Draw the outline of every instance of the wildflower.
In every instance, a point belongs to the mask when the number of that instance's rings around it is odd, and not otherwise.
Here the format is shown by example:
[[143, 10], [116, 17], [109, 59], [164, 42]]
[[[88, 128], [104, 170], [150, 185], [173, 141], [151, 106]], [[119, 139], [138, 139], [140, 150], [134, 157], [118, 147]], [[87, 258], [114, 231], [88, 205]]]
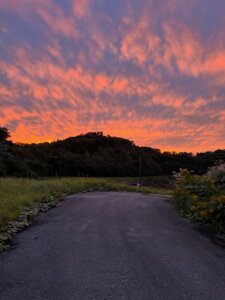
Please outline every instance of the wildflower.
[[214, 195], [215, 196], [213, 196], [209, 199], [213, 202], [218, 202], [218, 197]]
[[200, 216], [204, 218], [205, 216], [206, 218], [208, 214], [207, 211], [202, 211], [204, 210], [200, 211]]
[[192, 194], [192, 199], [193, 201], [197, 201], [198, 200], [198, 196], [194, 194], [193, 196]]
[[209, 212], [211, 215], [214, 211], [214, 209], [212, 208], [211, 209], [210, 207]]
[[206, 208], [207, 207], [207, 203], [202, 201], [200, 203], [199, 201], [199, 206], [203, 208]]
[[180, 171], [183, 176], [186, 176], [190, 175], [190, 171], [189, 173], [188, 169], [181, 169]]
[[220, 201], [221, 203], [225, 203], [225, 195], [221, 195], [220, 197]]

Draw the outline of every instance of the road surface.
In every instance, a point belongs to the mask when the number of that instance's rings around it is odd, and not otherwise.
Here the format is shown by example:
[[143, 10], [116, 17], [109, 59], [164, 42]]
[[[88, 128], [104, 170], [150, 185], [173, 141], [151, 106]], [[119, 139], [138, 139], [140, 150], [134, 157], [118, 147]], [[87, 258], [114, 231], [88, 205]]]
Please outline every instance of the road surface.
[[151, 196], [132, 193], [97, 193], [77, 194], [70, 197], [60, 206], [41, 215], [32, 227], [17, 235], [14, 247], [0, 255], [0, 300], [27, 300], [44, 299], [60, 300], [85, 299], [109, 300], [132, 299], [136, 300], [163, 299], [173, 299], [220, 300], [225, 299], [225, 250], [213, 244], [208, 238], [192, 228], [188, 221], [178, 216], [173, 207], [164, 196]]

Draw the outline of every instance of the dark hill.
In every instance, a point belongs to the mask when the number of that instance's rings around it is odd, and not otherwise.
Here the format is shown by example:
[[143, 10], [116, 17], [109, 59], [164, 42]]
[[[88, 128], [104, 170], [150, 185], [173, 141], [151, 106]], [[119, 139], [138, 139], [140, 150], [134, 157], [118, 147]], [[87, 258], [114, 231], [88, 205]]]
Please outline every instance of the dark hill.
[[218, 160], [225, 160], [225, 150], [219, 150], [212, 152], [200, 153], [194, 156], [190, 153], [161, 153], [160, 150], [147, 147], [138, 147], [133, 142], [126, 139], [116, 137], [104, 136], [102, 132], [93, 132], [73, 137], [51, 143], [29, 144], [15, 144], [6, 140], [0, 141], [0, 176], [42, 177], [49, 176], [130, 176], [134, 177], [139, 175], [140, 156], [142, 159], [142, 176], [161, 175], [166, 175], [183, 168], [187, 168], [193, 170], [198, 173], [203, 173]]

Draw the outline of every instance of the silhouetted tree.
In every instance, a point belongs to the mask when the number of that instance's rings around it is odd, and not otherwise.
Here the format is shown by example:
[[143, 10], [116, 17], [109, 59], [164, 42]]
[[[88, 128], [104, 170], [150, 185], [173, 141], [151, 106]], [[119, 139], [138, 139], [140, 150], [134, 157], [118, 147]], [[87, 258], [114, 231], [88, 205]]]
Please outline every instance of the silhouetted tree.
[[5, 141], [10, 137], [10, 134], [7, 128], [3, 127], [0, 127], [0, 142]]
[[130, 176], [134, 177], [139, 175], [139, 170], [140, 154], [142, 158], [142, 172], [143, 176], [161, 175], [167, 175], [182, 168], [187, 168], [198, 173], [205, 173], [210, 166], [214, 165], [217, 160], [225, 160], [225, 150], [218, 150], [214, 152], [199, 153], [195, 156], [190, 153], [161, 152], [160, 150], [148, 147], [138, 147], [133, 142], [126, 139], [116, 137], [104, 136], [102, 132], [94, 132], [69, 138], [51, 143], [29, 144], [15, 144], [6, 140], [10, 137], [9, 131], [5, 128], [0, 128], [0, 176], [36, 177], [59, 176]]

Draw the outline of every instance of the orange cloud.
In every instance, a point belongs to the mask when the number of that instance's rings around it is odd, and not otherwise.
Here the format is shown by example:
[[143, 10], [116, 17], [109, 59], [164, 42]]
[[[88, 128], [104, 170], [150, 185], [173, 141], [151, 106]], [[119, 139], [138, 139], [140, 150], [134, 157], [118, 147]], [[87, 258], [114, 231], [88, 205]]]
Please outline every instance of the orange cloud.
[[99, 75], [95, 76], [95, 90], [98, 91], [103, 91], [107, 89], [108, 89], [110, 83], [110, 79], [106, 76], [102, 74], [97, 74]]
[[118, 92], [122, 93], [128, 89], [129, 89], [128, 84], [128, 79], [126, 78], [124, 78], [120, 76], [116, 78], [115, 78], [112, 85], [113, 86], [113, 90], [114, 89]]

